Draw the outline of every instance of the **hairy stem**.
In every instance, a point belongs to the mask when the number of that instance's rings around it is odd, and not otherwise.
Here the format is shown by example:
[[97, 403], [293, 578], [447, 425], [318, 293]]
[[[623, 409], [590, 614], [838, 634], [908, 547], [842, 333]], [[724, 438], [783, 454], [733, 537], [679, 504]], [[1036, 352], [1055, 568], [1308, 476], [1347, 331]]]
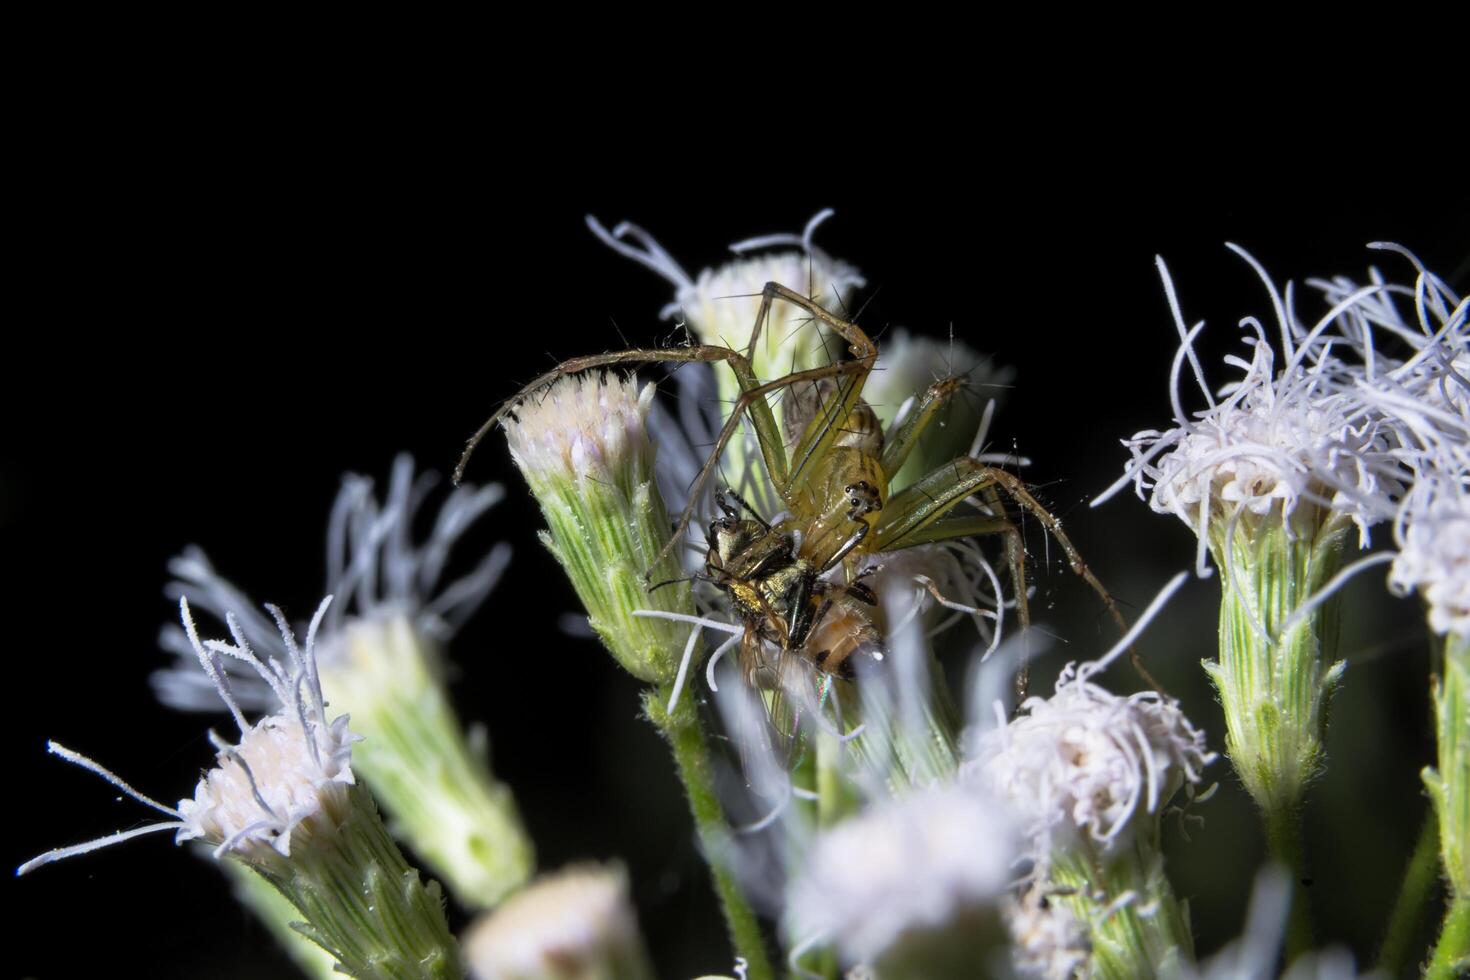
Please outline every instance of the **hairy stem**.
[[1452, 980], [1466, 976], [1465, 971], [1470, 968], [1470, 898], [1460, 898], [1451, 905], [1445, 920], [1439, 940], [1425, 974], [1426, 980]]
[[680, 778], [685, 788], [698, 835], [708, 863], [735, 953], [747, 961], [748, 980], [772, 980], [774, 975], [758, 920], [733, 873], [729, 861], [729, 826], [715, 788], [713, 763], [707, 738], [691, 697], [684, 696], [671, 714], [667, 709], [672, 692], [672, 684], [663, 684], [643, 694], [645, 714], [667, 740], [673, 753]]
[[1311, 921], [1310, 900], [1307, 890], [1310, 881], [1305, 872], [1302, 836], [1302, 816], [1300, 807], [1280, 806], [1263, 812], [1268, 850], [1273, 859], [1287, 869], [1291, 877], [1292, 895], [1285, 945], [1285, 957], [1288, 964], [1301, 955], [1312, 950], [1313, 932]]
[[1431, 898], [1437, 880], [1438, 864], [1438, 820], [1432, 807], [1426, 818], [1405, 872], [1404, 878], [1387, 926], [1376, 967], [1377, 971], [1387, 976], [1399, 976], [1404, 972], [1413, 955], [1411, 951], [1420, 932], [1426, 908]]

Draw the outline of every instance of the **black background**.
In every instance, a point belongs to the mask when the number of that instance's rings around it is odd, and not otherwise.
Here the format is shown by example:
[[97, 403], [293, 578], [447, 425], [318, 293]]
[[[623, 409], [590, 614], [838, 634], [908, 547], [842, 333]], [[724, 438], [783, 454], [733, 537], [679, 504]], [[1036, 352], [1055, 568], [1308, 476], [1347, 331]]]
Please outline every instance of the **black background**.
[[[937, 133], [879, 162], [786, 134], [745, 139], [737, 128], [666, 150], [575, 137], [515, 139], [443, 118], [345, 125], [324, 110], [286, 128], [246, 111], [219, 125], [188, 115], [94, 127], [42, 160], [23, 202], [30, 215], [17, 268], [24, 305], [11, 327], [0, 508], [7, 586], [9, 864], [147, 819], [98, 780], [44, 755], [48, 736], [99, 759], [146, 792], [170, 801], [188, 793], [212, 754], [203, 731], [226, 720], [174, 715], [155, 705], [145, 678], [161, 661], [154, 635], [173, 612], [161, 593], [167, 557], [196, 542], [246, 591], [304, 617], [320, 597], [324, 520], [343, 470], [385, 475], [397, 450], [446, 471], [467, 434], [520, 382], [561, 357], [662, 340], [672, 328], [654, 316], [672, 290], [592, 239], [582, 215], [639, 221], [692, 271], [726, 258], [725, 244], [755, 234], [797, 230], [821, 206], [838, 209], [817, 240], [867, 273], [863, 325], [957, 336], [1019, 371], [992, 433], [1036, 462], [1026, 473], [1117, 596], [1139, 608], [1194, 553], [1189, 530], [1127, 495], [1094, 512], [1085, 503], [1121, 471], [1120, 437], [1168, 422], [1167, 374], [1176, 341], [1152, 258], [1168, 258], [1188, 319], [1209, 318], [1207, 365], [1236, 344], [1236, 318], [1270, 311], [1265, 291], [1222, 241], [1244, 244], [1280, 279], [1341, 272], [1361, 277], [1369, 261], [1407, 279], [1406, 263], [1362, 249], [1368, 240], [1399, 240], [1466, 291], [1470, 198], [1419, 183], [1219, 146], [1188, 154], [1051, 138]], [[664, 976], [728, 970], [730, 961], [665, 751], [638, 713], [638, 689], [595, 644], [558, 634], [555, 618], [576, 600], [532, 533], [540, 519], [497, 437], [475, 459], [470, 476], [511, 488], [471, 547], [506, 539], [517, 549], [509, 575], [452, 647], [462, 716], [488, 724], [498, 774], [515, 788], [545, 869], [586, 857], [628, 862], [643, 925]], [[1322, 936], [1370, 954], [1424, 807], [1416, 770], [1427, 761], [1426, 666], [1417, 608], [1384, 596], [1379, 572], [1354, 586], [1342, 648], [1352, 663], [1329, 743], [1330, 770], [1308, 818]], [[129, 962], [153, 977], [250, 977], [287, 970], [208, 864], [171, 845], [165, 834], [53, 866], [5, 886], [16, 973], [49, 977], [102, 975]], [[1191, 846], [1169, 833], [1170, 858], [1205, 952], [1237, 932], [1261, 845], [1249, 805], [1221, 760], [1212, 772], [1224, 785]], [[1223, 726], [1197, 662], [1213, 652], [1215, 583], [1190, 583], [1146, 641], [1146, 656], [1219, 749]], [[1048, 628], [1070, 642], [1050, 662], [1098, 652], [1111, 641], [1090, 597], [1055, 563], [1036, 572]]]

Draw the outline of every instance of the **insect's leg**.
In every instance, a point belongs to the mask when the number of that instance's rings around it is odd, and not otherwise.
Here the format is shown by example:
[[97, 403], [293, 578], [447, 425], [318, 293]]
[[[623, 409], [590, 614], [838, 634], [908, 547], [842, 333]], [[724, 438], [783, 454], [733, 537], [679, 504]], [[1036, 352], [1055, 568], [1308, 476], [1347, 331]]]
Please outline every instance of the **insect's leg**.
[[784, 597], [785, 607], [789, 612], [790, 621], [786, 646], [787, 650], [798, 650], [803, 647], [810, 632], [830, 604], [830, 600], [823, 601], [819, 614], [814, 614], [812, 602], [815, 579], [810, 575], [804, 574], [796, 577]]
[[[810, 626], [808, 630], [808, 636], [812, 628], [819, 624], [830, 610], [833, 602], [830, 598], [824, 598], [811, 617]], [[830, 653], [829, 650], [816, 651], [812, 659], [820, 668]]]
[[843, 543], [826, 563], [820, 571], [824, 573], [834, 567], [845, 558], [867, 537], [871, 530], [871, 525], [865, 522], [857, 522], [857, 530], [847, 541]]
[[865, 583], [856, 580], [850, 583], [835, 585], [834, 587], [860, 602], [870, 606], [878, 606], [878, 599], [872, 588]]
[[815, 461], [822, 459], [840, 432], [843, 423], [856, 405], [867, 376], [877, 358], [877, 348], [860, 327], [829, 312], [810, 299], [778, 283], [770, 282], [764, 288], [761, 307], [752, 339], [753, 346], [772, 300], [780, 298], [806, 311], [827, 325], [848, 342], [848, 350], [854, 360], [842, 364], [859, 366], [838, 380], [838, 394], [816, 413], [790, 454], [787, 483], [776, 487], [786, 499], [803, 486], [815, 468]]
[[726, 517], [732, 520], [738, 519], [739, 515], [739, 511], [733, 506], [728, 503], [725, 498], [725, 491], [717, 491], [714, 495], [714, 502], [717, 508], [724, 513]]
[[[1002, 534], [1012, 526], [1008, 518], [976, 515], [972, 516], [942, 518], [908, 534], [898, 546], [882, 549], [889, 551], [926, 544], [966, 538], [979, 535]], [[865, 569], [863, 574], [868, 574], [869, 570]]]
[[968, 383], [964, 377], [949, 377], [931, 384], [914, 404], [902, 423], [885, 441], [882, 463], [885, 476], [891, 479], [900, 470], [917, 443], [920, 435], [933, 419], [938, 411], [956, 393]]

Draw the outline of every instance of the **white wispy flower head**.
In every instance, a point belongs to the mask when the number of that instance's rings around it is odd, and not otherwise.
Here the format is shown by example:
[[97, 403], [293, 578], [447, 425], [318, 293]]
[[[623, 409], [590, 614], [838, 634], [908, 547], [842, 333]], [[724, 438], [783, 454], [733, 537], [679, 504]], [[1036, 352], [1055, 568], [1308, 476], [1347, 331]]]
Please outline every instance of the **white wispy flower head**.
[[[495, 587], [510, 560], [510, 546], [499, 543], [464, 576], [445, 582], [444, 572], [454, 548], [463, 534], [505, 495], [501, 485], [455, 487], [438, 507], [427, 535], [417, 540], [412, 530], [438, 477], [428, 472], [415, 475], [413, 459], [404, 453], [395, 458], [386, 494], [380, 500], [370, 477], [346, 474], [328, 519], [326, 592], [336, 597], [321, 625], [317, 656], [323, 664], [334, 664], [343, 650], [342, 637], [349, 623], [407, 621], [425, 641], [448, 641]], [[275, 623], [261, 613], [251, 600], [215, 569], [202, 549], [192, 546], [168, 564], [174, 579], [164, 591], [171, 599], [188, 598], [193, 607], [222, 622], [232, 614], [243, 637], [263, 656], [284, 661], [288, 656]], [[159, 644], [177, 659], [172, 667], [156, 672], [151, 679], [160, 701], [178, 710], [218, 710], [213, 684], [199, 671], [197, 659], [185, 633], [175, 624], [164, 628]], [[243, 663], [229, 659], [223, 664], [239, 704], [249, 709], [270, 710], [279, 704], [271, 688]]]
[[[402, 836], [467, 905], [490, 906], [526, 879], [532, 867], [531, 849], [508, 790], [494, 781], [487, 763], [467, 740], [446, 691], [443, 645], [492, 590], [509, 560], [509, 545], [497, 545], [461, 578], [445, 575], [455, 547], [469, 528], [504, 495], [500, 486], [454, 488], [432, 513], [432, 522], [419, 534], [414, 528], [437, 478], [415, 473], [412, 460], [403, 454], [395, 460], [386, 491], [380, 498], [370, 478], [347, 474], [332, 509], [327, 533], [327, 574], [337, 598], [314, 627], [317, 670], [313, 679], [338, 710], [352, 713], [358, 729], [370, 738], [357, 752], [355, 767], [393, 819], [394, 832]], [[167, 591], [228, 624], [238, 646], [248, 646], [265, 661], [290, 661], [290, 636], [214, 570], [200, 549], [190, 549], [168, 566], [176, 577]], [[154, 687], [166, 705], [191, 710], [217, 709], [219, 701], [205, 697], [215, 689], [185, 630], [166, 629], [161, 643], [180, 658], [174, 667], [154, 674]], [[235, 702], [250, 709], [281, 710], [283, 692], [238, 657], [224, 657], [216, 669], [228, 679]], [[290, 737], [290, 710], [281, 722], [263, 722], [253, 741], [266, 759], [274, 743]], [[240, 777], [225, 759], [219, 778], [224, 789]]]
[[1121, 697], [1083, 679], [1070, 667], [1064, 671], [1051, 698], [1032, 697], [1023, 703], [1015, 720], [985, 735], [977, 754], [983, 779], [998, 793], [1012, 802], [1043, 854], [1075, 833], [1085, 834], [1098, 844], [1109, 845], [1118, 840], [1138, 812], [1156, 813], [1183, 782], [1198, 783], [1202, 768], [1215, 757], [1206, 747], [1204, 734], [1192, 725], [1174, 702], [1150, 691]]
[[[1153, 691], [1117, 696], [1091, 681], [1132, 639], [1128, 638], [1099, 660], [1064, 667], [1051, 698], [1031, 697], [1022, 703], [1013, 719], [986, 732], [977, 739], [966, 770], [990, 790], [1011, 803], [1033, 848], [1033, 857], [1044, 865], [1054, 848], [1067, 846], [1081, 835], [1107, 850], [1126, 837], [1142, 814], [1157, 814], [1183, 784], [1199, 784], [1203, 768], [1217, 757], [1208, 749], [1205, 735], [1185, 717], [1177, 702]], [[1138, 630], [1180, 584], [1182, 573], [1156, 600], [1134, 629]]]
[[[347, 788], [355, 783], [351, 762], [351, 745], [360, 738], [348, 731], [346, 715], [329, 722], [316, 673], [314, 638], [329, 604], [330, 596], [318, 609], [302, 647], [278, 609], [269, 607], [279, 626], [287, 660], [260, 659], [231, 617], [232, 642], [199, 639], [187, 601], [181, 600], [181, 619], [194, 651], [241, 732], [234, 745], [215, 738], [218, 764], [201, 778], [193, 795], [170, 808], [151, 800], [96, 763], [51, 742], [50, 751], [96, 773], [121, 790], [173, 819], [83, 844], [46, 853], [20, 867], [19, 872], [149, 832], [174, 829], [176, 842], [199, 839], [214, 845], [216, 858], [231, 853], [254, 864], [270, 860], [271, 853], [289, 858], [295, 831], [302, 825], [334, 827], [349, 811]], [[277, 695], [284, 708], [248, 725], [220, 663], [231, 658], [247, 664]]]
[[[1467, 320], [1468, 301], [1457, 296], [1440, 277], [1429, 271], [1411, 251], [1392, 243], [1374, 243], [1368, 247], [1401, 255], [1416, 269], [1413, 284], [1390, 283], [1377, 268], [1370, 268], [1367, 285], [1380, 291], [1363, 296], [1364, 287], [1345, 277], [1307, 280], [1330, 304], [1339, 305], [1355, 296], [1333, 334], [1316, 337], [1317, 344], [1346, 343], [1364, 363], [1363, 383], [1389, 396], [1387, 407], [1410, 408], [1404, 400], [1390, 397], [1396, 394], [1419, 402], [1431, 411], [1420, 417], [1419, 422], [1443, 420], [1443, 412], [1462, 423], [1457, 441], [1464, 444], [1464, 422], [1470, 419], [1470, 324]], [[1405, 306], [1413, 310], [1412, 320], [1404, 315]]]
[[640, 389], [631, 377], [618, 377], [610, 373], [590, 372], [561, 378], [544, 391], [522, 401], [504, 423], [513, 459], [534, 486], [590, 480], [625, 487], [632, 476], [642, 479], [652, 470], [654, 451], [647, 434], [646, 422], [655, 392], [652, 383]]
[[973, 786], [943, 785], [880, 803], [818, 836], [808, 855], [805, 867], [787, 889], [792, 933], [805, 944], [830, 942], [847, 962], [871, 963], [911, 934], [943, 928], [996, 910], [1012, 882], [1012, 870], [1019, 853], [1017, 831], [1004, 806]]
[[[1256, 317], [1242, 318], [1243, 339], [1252, 352], [1249, 360], [1232, 355], [1224, 359], [1243, 376], [1212, 393], [1192, 345], [1205, 324], [1186, 327], [1163, 259], [1157, 261], [1181, 341], [1172, 372], [1173, 429], [1141, 431], [1123, 443], [1132, 456], [1122, 478], [1092, 503], [1100, 504], [1130, 482], [1156, 512], [1176, 514], [1200, 536], [1198, 572], [1205, 574], [1203, 556], [1212, 526], [1280, 521], [1288, 534], [1309, 537], [1329, 521], [1352, 521], [1365, 544], [1369, 526], [1393, 515], [1406, 473], [1399, 454], [1402, 426], [1367, 403], [1357, 385], [1358, 367], [1344, 363], [1319, 339], [1380, 286], [1369, 286], [1342, 297], [1313, 327], [1304, 326], [1293, 311], [1291, 285], [1281, 294], [1253, 258], [1236, 249], [1262, 277], [1275, 310], [1281, 352]], [[1207, 408], [1186, 416], [1179, 390], [1180, 376], [1187, 361], [1207, 403]]]
[[[812, 241], [816, 229], [834, 213], [829, 208], [814, 216], [801, 234], [775, 234], [738, 242], [729, 248], [738, 257], [720, 267], [706, 268], [693, 277], [643, 229], [624, 221], [610, 232], [589, 215], [588, 226], [608, 246], [657, 273], [675, 286], [675, 298], [660, 314], [666, 317], [681, 312], [703, 343], [726, 346], [744, 352], [748, 346], [765, 283], [776, 282], [807, 295], [826, 308], [842, 311], [851, 292], [866, 284], [858, 269], [825, 253]], [[823, 348], [824, 329], [798, 345], [791, 342], [808, 318], [805, 313], [780, 302], [774, 305], [752, 360], [758, 377], [771, 377], [827, 363], [832, 357]]]
[[[318, 609], [302, 649], [281, 612], [271, 606], [288, 658], [285, 664], [273, 658], [263, 663], [238, 630], [232, 630], [234, 642], [200, 641], [186, 600], [181, 600], [181, 620], [202, 666], [216, 679], [218, 690], [242, 730], [236, 745], [220, 744], [216, 767], [201, 778], [193, 798], [181, 801], [178, 808], [187, 827], [179, 839], [197, 838], [218, 844], [216, 856], [231, 850], [248, 860], [258, 859], [264, 846], [289, 857], [293, 830], [304, 821], [324, 817], [334, 824], [347, 813], [346, 787], [356, 783], [351, 766], [351, 745], [361, 738], [348, 731], [346, 715], [328, 723], [315, 661], [315, 634], [331, 602], [329, 597]], [[218, 665], [225, 657], [247, 662], [274, 691], [284, 708], [246, 727]]]
[[479, 980], [546, 980], [599, 977], [627, 980], [651, 976], [628, 890], [627, 876], [621, 869], [589, 866], [568, 868], [532, 883], [472, 926], [463, 940], [472, 975]]
[[1470, 480], [1441, 479], [1426, 479], [1416, 485], [1408, 496], [1396, 531], [1399, 550], [1390, 569], [1389, 584], [1402, 595], [1418, 589], [1428, 605], [1430, 626], [1437, 633], [1470, 637]]

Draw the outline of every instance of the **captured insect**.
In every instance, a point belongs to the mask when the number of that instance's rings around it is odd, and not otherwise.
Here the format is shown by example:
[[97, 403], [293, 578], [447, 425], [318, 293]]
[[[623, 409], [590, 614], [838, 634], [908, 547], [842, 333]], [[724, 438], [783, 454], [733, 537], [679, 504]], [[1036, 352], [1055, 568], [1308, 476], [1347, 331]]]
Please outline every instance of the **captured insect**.
[[[770, 281], [765, 286], [746, 351], [711, 344], [621, 351], [569, 359], [532, 381], [491, 416], [471, 438], [455, 471], [457, 481], [477, 444], [522, 401], [565, 376], [599, 368], [657, 363], [724, 363], [732, 369], [741, 390], [690, 489], [689, 499], [654, 565], [670, 555], [687, 530], [727, 447], [748, 418], [771, 487], [784, 506], [784, 516], [768, 522], [731, 489], [713, 494], [719, 515], [709, 524], [703, 568], [692, 576], [721, 590], [744, 628], [740, 659], [744, 679], [756, 689], [782, 691], [787, 665], [802, 661], [821, 674], [824, 685], [854, 676], [853, 655], [879, 642], [873, 616], [877, 601], [860, 561], [921, 545], [992, 534], [1001, 535], [1021, 628], [1029, 626], [1023, 536], [1005, 511], [1003, 495], [1039, 522], [1061, 546], [1073, 571], [1093, 587], [1122, 628], [1117, 606], [1063, 532], [1060, 524], [1011, 473], [968, 456], [955, 457], [893, 494], [889, 485], [945, 404], [964, 388], [964, 378], [950, 377], [930, 384], [888, 434], [861, 395], [878, 357], [878, 348], [861, 328], [786, 286]], [[790, 303], [846, 341], [849, 358], [763, 381], [751, 367], [757, 343], [775, 302]], [[782, 424], [778, 424], [767, 396], [785, 396]], [[956, 509], [967, 500], [979, 505], [959, 515]], [[1025, 666], [1016, 682], [1024, 690]]]

